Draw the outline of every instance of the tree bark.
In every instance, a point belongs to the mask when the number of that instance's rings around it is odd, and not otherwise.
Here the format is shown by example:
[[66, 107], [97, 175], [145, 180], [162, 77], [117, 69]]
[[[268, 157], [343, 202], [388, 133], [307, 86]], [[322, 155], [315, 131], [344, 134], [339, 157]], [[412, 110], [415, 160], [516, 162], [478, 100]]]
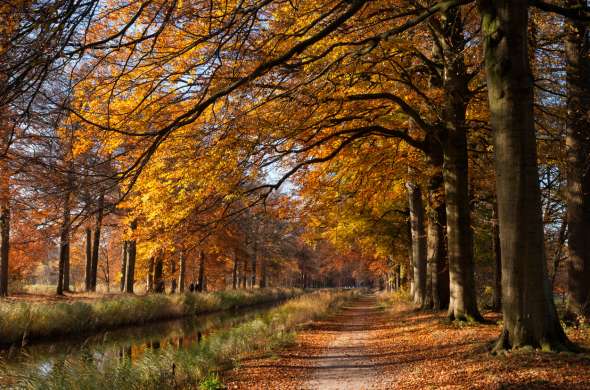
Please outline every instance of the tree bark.
[[255, 237], [253, 245], [252, 263], [251, 276], [251, 288], [254, 288], [256, 284], [257, 274], [257, 250], [258, 250], [257, 246], [258, 242], [257, 243], [258, 238], [256, 237]]
[[154, 275], [155, 261], [154, 256], [151, 256], [149, 262], [148, 266], [147, 283], [147, 291], [151, 293], [152, 292], [154, 292]]
[[[8, 176], [0, 178], [2, 181], [2, 190], [0, 202], [1, 202], [0, 207], [0, 297], [7, 296], [8, 294], [9, 259], [10, 222], [10, 198]], [[7, 173], [3, 170], [2, 174], [7, 175]]]
[[421, 307], [424, 305], [426, 296], [426, 273], [427, 269], [426, 258], [427, 254], [426, 251], [427, 247], [424, 220], [424, 208], [422, 198], [422, 193], [420, 187], [412, 183], [406, 183], [409, 199], [410, 217], [412, 244], [412, 256], [414, 268], [413, 270], [414, 280], [414, 291], [413, 300], [415, 304]]
[[446, 212], [444, 196], [444, 183], [442, 173], [442, 151], [439, 145], [433, 144], [432, 150], [428, 153], [430, 165], [434, 168], [434, 173], [429, 180], [428, 187], [427, 238], [427, 297], [425, 307], [438, 310], [447, 308], [449, 303], [449, 271], [446, 248], [446, 239], [445, 235], [446, 223]]
[[495, 270], [495, 275], [494, 290], [492, 308], [493, 310], [497, 311], [501, 310], [502, 293], [501, 292], [502, 285], [501, 280], [502, 276], [501, 253], [498, 218], [497, 211], [497, 205], [495, 202], [493, 206], [492, 223], [492, 250], [494, 258]]
[[242, 271], [240, 277], [241, 285], [243, 289], [246, 289], [247, 287], [247, 258], [246, 255], [242, 263]]
[[[579, 318], [590, 319], [590, 110], [590, 43], [588, 37], [588, 27], [586, 23], [566, 20], [565, 28], [566, 32], [565, 45], [567, 92], [566, 148], [567, 158], [567, 221], [569, 230], [568, 237], [568, 297], [567, 308], [568, 316], [575, 319]], [[586, 0], [566, 0], [567, 6], [582, 7], [586, 5]]]
[[533, 109], [533, 90], [532, 75], [529, 68], [529, 56], [527, 44], [528, 4], [527, 0], [481, 0], [479, 4], [484, 38], [484, 54], [495, 155], [497, 196], [502, 262], [502, 307], [504, 324], [502, 333], [494, 350], [525, 347], [540, 348], [551, 350], [567, 348], [571, 346], [560, 324], [555, 307], [547, 273], [542, 222]]
[[[408, 255], [408, 268], [407, 277], [409, 285], [409, 289], [410, 295], [413, 299], [415, 292], [415, 286], [413, 273], [414, 267], [413, 250], [413, 246], [411, 220], [412, 219], [408, 218], [407, 223], [407, 227]], [[408, 216], [410, 213], [408, 209]]]
[[126, 277], [125, 276], [127, 265], [128, 250], [127, 249], [128, 245], [128, 241], [124, 240], [122, 243], [121, 258], [121, 272], [120, 287], [120, 291], [123, 292], [124, 290]]
[[445, 133], [440, 135], [443, 152], [443, 173], [445, 193], [450, 292], [448, 315], [451, 320], [478, 321], [482, 319], [477, 307], [474, 273], [473, 244], [470, 216], [468, 177], [467, 130], [465, 119], [467, 100], [469, 96], [468, 81], [463, 54], [465, 42], [461, 13], [455, 8], [444, 12], [441, 18], [441, 29], [443, 36], [437, 35], [443, 61], [442, 84], [445, 95], [442, 108], [442, 115]]
[[[133, 236], [132, 239], [128, 241], [127, 248], [128, 253], [127, 257], [127, 261], [125, 273], [125, 280], [124, 293], [133, 293], [134, 291], [135, 272], [136, 254], [136, 241]], [[133, 235], [137, 227], [137, 221], [133, 220], [130, 225], [131, 230]]]
[[163, 276], [163, 254], [159, 253], [156, 257], [154, 266], [153, 275], [153, 281], [154, 291], [157, 293], [165, 293], [165, 284]]
[[63, 295], [63, 291], [69, 291], [69, 268], [70, 246], [70, 223], [71, 201], [71, 194], [69, 189], [67, 189], [64, 194], [63, 205], [63, 210], [62, 225], [60, 231], [60, 240], [59, 263], [58, 271], [57, 292], [58, 295]]
[[92, 279], [92, 230], [88, 226], [85, 230], [86, 236], [86, 256], [85, 279], [85, 291], [91, 291]]
[[450, 294], [448, 317], [452, 320], [458, 320], [477, 321], [482, 319], [477, 307], [474, 273], [473, 240], [471, 228], [467, 172], [467, 144], [465, 130], [461, 130], [454, 134], [450, 132], [445, 143], [445, 159], [444, 168], [446, 204], [447, 232], [448, 255], [449, 261]]
[[101, 193], [98, 200], [96, 220], [95, 219], [94, 239], [92, 251], [91, 274], [91, 278], [90, 283], [91, 291], [96, 291], [97, 283], [97, 274], [99, 257], [100, 241], [102, 222], [104, 207], [104, 194]]
[[259, 287], [262, 288], [266, 288], [267, 286], [267, 269], [266, 258], [265, 260], [264, 255], [263, 253], [263, 257], [260, 262], [261, 275], [260, 280]]
[[197, 290], [198, 292], [202, 292], [206, 290], [204, 290], [205, 276], [205, 254], [203, 250], [200, 251], [199, 270], [198, 279]]
[[180, 251], [179, 260], [179, 277], [178, 284], [179, 292], [182, 293], [185, 291], [185, 287], [186, 267], [186, 262], [184, 249]]
[[237, 289], [238, 285], [238, 271], [239, 263], [237, 255], [234, 252], [234, 261], [232, 275], [232, 287], [234, 290]]

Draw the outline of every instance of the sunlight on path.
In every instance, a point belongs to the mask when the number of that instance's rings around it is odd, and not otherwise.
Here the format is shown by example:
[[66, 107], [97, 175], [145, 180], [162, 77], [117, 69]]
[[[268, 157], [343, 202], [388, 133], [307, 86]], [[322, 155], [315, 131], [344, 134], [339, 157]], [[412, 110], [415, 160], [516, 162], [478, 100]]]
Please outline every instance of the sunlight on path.
[[349, 307], [345, 307], [340, 318], [347, 320], [340, 324], [342, 328], [334, 340], [330, 343], [325, 351], [318, 360], [318, 364], [311, 378], [301, 387], [308, 389], [334, 390], [339, 389], [364, 389], [383, 388], [381, 376], [381, 370], [377, 367], [372, 366], [367, 359], [367, 349], [375, 335], [371, 332], [371, 328], [375, 321], [375, 317], [381, 314], [382, 310], [376, 304], [375, 296], [366, 296], [355, 302]]

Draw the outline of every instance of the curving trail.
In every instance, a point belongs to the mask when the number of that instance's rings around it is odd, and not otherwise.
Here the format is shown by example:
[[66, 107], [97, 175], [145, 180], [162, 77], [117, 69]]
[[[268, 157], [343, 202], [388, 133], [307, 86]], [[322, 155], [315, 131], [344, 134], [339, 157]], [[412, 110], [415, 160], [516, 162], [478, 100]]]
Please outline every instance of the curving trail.
[[[437, 313], [416, 311], [408, 303], [398, 302], [386, 310], [379, 308], [375, 295], [365, 295], [351, 303], [337, 314], [322, 321], [314, 322], [298, 333], [295, 344], [270, 356], [258, 356], [243, 360], [240, 367], [225, 373], [224, 380], [228, 389], [316, 389], [320, 390], [407, 389], [590, 389], [590, 354], [572, 355], [537, 353], [515, 353], [508, 356], [496, 357], [489, 355], [487, 347], [500, 333], [500, 325], [475, 325], [463, 326], [445, 322], [445, 313]], [[589, 332], [580, 329], [579, 333], [570, 333], [571, 339], [588, 347]], [[488, 319], [498, 320], [498, 316], [488, 314]]]

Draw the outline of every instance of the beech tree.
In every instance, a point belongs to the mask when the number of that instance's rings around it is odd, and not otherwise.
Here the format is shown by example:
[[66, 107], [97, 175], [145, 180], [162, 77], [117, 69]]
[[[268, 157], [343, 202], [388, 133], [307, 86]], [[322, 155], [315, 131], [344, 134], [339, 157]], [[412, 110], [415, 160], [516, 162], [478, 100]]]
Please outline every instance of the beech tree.
[[[590, 118], [587, 113], [590, 106], [590, 43], [588, 23], [567, 18], [565, 22], [565, 47], [567, 91], [566, 149], [567, 157], [567, 222], [569, 230], [568, 239], [569, 260], [568, 265], [568, 285], [569, 293], [568, 310], [573, 314], [588, 318], [590, 314], [590, 177]], [[569, 6], [581, 9], [588, 4], [582, 0], [565, 2]]]
[[553, 349], [569, 348], [569, 344], [558, 318], [549, 284], [544, 250], [533, 109], [533, 86], [530, 70], [527, 37], [528, 1], [481, 1], [480, 7], [484, 37], [487, 83], [488, 88], [491, 122], [494, 133], [499, 224], [502, 260], [502, 307], [504, 322], [503, 331], [495, 349], [514, 348], [529, 346], [534, 348]]

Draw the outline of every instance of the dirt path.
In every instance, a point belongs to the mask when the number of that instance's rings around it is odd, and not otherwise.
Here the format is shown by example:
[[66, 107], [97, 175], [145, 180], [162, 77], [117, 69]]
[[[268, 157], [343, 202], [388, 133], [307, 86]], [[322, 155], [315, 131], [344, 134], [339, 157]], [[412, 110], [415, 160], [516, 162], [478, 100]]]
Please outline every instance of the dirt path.
[[379, 307], [375, 296], [366, 296], [354, 302], [349, 307], [344, 307], [342, 313], [338, 318], [344, 320], [336, 325], [338, 330], [335, 336], [317, 360], [317, 366], [314, 370], [310, 379], [303, 384], [302, 388], [331, 390], [344, 389], [366, 389], [380, 387], [384, 384], [384, 379], [380, 374], [380, 370], [367, 361], [367, 351], [372, 348], [373, 340], [377, 339], [379, 328], [387, 319], [383, 309]]
[[[223, 378], [229, 389], [355, 389], [564, 389], [590, 389], [590, 357], [586, 355], [573, 355], [538, 353], [515, 353], [508, 356], [496, 357], [490, 355], [487, 348], [500, 332], [500, 325], [476, 325], [464, 326], [446, 323], [444, 313], [416, 312], [409, 304], [398, 302], [385, 311], [379, 307], [374, 296], [368, 295], [348, 305], [338, 315], [313, 323], [298, 334], [294, 345], [271, 356], [255, 357], [244, 360], [238, 368], [226, 373]], [[570, 338], [588, 347], [589, 330], [569, 332]]]

